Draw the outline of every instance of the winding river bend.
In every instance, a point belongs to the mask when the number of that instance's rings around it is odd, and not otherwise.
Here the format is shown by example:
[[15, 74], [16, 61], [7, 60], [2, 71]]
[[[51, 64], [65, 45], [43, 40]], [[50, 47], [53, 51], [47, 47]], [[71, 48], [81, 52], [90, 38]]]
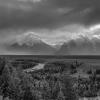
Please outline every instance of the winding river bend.
[[30, 68], [23, 70], [26, 72], [32, 72], [36, 70], [39, 70], [44, 68], [45, 63], [39, 63], [39, 64], [33, 67], [34, 68]]

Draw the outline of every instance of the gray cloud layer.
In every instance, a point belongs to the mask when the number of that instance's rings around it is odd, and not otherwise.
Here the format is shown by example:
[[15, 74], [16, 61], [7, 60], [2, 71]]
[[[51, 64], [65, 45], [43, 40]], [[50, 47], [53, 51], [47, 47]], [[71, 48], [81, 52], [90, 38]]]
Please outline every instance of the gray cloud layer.
[[75, 23], [79, 23], [85, 25], [89, 25], [93, 24], [98, 23], [100, 22], [100, 1], [98, 0], [41, 0], [41, 2], [36, 2], [38, 3], [31, 1], [33, 0], [0, 0], [0, 27], [1, 29], [10, 28], [46, 28], [54, 28], [62, 26], [68, 24]]

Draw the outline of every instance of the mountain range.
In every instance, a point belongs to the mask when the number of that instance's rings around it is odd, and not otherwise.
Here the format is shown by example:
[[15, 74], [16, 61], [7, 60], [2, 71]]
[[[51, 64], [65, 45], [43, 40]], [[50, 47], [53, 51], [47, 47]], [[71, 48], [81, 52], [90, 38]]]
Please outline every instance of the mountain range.
[[7, 46], [7, 50], [17, 52], [25, 52], [26, 54], [29, 53], [27, 54], [40, 55], [51, 55], [55, 53], [55, 48], [51, 46], [45, 42], [36, 35], [33, 34], [33, 33], [29, 33], [27, 34], [21, 35], [18, 37], [17, 37], [15, 41], [8, 45]]
[[99, 38], [100, 36], [98, 35], [94, 35], [90, 38], [85, 36], [78, 36], [77, 38], [73, 39], [70, 40], [65, 42], [61, 45], [57, 44], [58, 45], [51, 45], [42, 40], [39, 36], [32, 34], [34, 33], [29, 33], [27, 34], [21, 35], [14, 40], [14, 42], [10, 43], [12, 44], [7, 45], [7, 50], [11, 51], [20, 52], [24, 52], [29, 53], [35, 55], [39, 55], [37, 54], [42, 55], [100, 55], [100, 38]]
[[79, 38], [73, 39], [63, 44], [60, 49], [56, 52], [56, 54], [65, 55], [100, 55], [100, 38], [99, 38], [95, 36], [94, 36], [91, 38], [89, 38], [85, 36], [86, 37], [82, 36], [77, 37]]

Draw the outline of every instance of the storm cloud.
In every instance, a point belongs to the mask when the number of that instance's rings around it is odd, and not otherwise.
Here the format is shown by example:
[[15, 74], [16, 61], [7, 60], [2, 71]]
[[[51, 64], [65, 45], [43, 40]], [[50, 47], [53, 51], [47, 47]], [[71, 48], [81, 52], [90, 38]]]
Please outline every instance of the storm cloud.
[[100, 1], [98, 0], [0, 0], [0, 27], [1, 29], [10, 28], [21, 28], [19, 27], [26, 28], [58, 28], [64, 25], [66, 25], [74, 23], [85, 25], [89, 25], [99, 23], [100, 19], [100, 9], [99, 4], [100, 6]]

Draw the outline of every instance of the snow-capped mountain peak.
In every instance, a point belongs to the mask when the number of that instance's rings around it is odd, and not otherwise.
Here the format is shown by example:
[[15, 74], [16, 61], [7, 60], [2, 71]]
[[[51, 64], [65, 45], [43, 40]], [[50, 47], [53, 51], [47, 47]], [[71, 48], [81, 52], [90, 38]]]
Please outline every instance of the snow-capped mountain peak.
[[35, 44], [43, 42], [42, 41], [42, 39], [37, 35], [33, 33], [35, 32], [27, 32], [29, 33], [25, 33], [16, 37], [16, 42], [20, 45], [27, 44], [25, 45], [33, 46]]

